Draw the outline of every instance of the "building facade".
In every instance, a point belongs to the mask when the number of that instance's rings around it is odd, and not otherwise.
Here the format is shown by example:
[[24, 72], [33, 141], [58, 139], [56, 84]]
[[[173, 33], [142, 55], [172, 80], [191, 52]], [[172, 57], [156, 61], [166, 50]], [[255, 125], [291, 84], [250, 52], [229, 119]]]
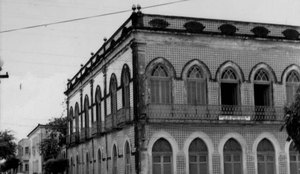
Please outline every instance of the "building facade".
[[30, 153], [29, 158], [29, 174], [42, 174], [43, 172], [43, 159], [40, 153], [40, 144], [43, 139], [49, 136], [50, 131], [48, 130], [46, 125], [39, 124], [27, 135], [30, 146], [29, 149]]
[[280, 131], [284, 116], [283, 107], [292, 102], [296, 90], [300, 83], [300, 27], [269, 24], [169, 16], [143, 14], [139, 9], [113, 34], [68, 83], [66, 92], [69, 123], [67, 143], [67, 156], [70, 162], [69, 172], [73, 174], [127, 174], [131, 173], [144, 174], [197, 174], [201, 173], [218, 174], [299, 174], [300, 157], [293, 149], [291, 143], [286, 141], [287, 135], [284, 131]]
[[18, 142], [17, 151], [17, 156], [21, 163], [19, 167], [18, 168], [18, 172], [25, 173], [23, 174], [28, 174], [29, 172], [29, 167], [30, 161], [29, 163], [30, 153], [30, 143], [29, 139], [25, 138], [23, 138]]

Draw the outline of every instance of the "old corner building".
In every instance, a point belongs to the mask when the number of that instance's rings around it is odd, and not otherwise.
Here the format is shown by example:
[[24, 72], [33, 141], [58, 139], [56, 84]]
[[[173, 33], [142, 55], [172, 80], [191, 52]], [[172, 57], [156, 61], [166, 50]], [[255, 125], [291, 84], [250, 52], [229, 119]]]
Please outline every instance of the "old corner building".
[[291, 147], [291, 142], [286, 142], [287, 134], [280, 131], [283, 117], [283, 106], [291, 102], [300, 81], [300, 27], [269, 24], [205, 19], [185, 17], [143, 14], [140, 10], [132, 14], [89, 60], [69, 82], [66, 90], [69, 122], [67, 155], [70, 163], [69, 172], [73, 174], [195, 174], [203, 173], [212, 174], [299, 174], [300, 157]]

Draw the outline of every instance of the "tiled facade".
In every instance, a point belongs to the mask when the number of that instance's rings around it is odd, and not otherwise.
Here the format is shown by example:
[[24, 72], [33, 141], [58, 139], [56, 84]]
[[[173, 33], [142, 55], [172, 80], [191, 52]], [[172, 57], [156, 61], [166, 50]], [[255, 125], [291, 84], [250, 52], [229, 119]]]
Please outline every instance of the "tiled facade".
[[[264, 171], [272, 171], [277, 174], [293, 174], [290, 168], [290, 157], [289, 153], [290, 142], [286, 142], [287, 134], [280, 131], [283, 117], [283, 108], [287, 101], [287, 92], [291, 89], [287, 81], [291, 73], [295, 73], [295, 80], [292, 84], [299, 85], [300, 73], [300, 27], [278, 25], [216, 20], [142, 14], [136, 11], [116, 32], [89, 60], [68, 83], [68, 88], [65, 93], [68, 97], [68, 105], [69, 129], [67, 155], [70, 162], [69, 173], [84, 174], [102, 173], [106, 174], [127, 173], [155, 174], [158, 169], [164, 173], [183, 174], [192, 173], [190, 168], [191, 164], [189, 149], [193, 141], [198, 138], [202, 140], [207, 148], [206, 157], [207, 173], [214, 174], [226, 174], [228, 165], [224, 149], [227, 142], [232, 140], [240, 145], [240, 173], [247, 174], [260, 174], [262, 165], [259, 161], [261, 142], [266, 140], [271, 143], [274, 151], [273, 168]], [[189, 73], [191, 68], [197, 66], [203, 75], [201, 83], [205, 84], [204, 104], [189, 104], [188, 97]], [[156, 143], [164, 139], [171, 148], [162, 159], [167, 161], [157, 163]], [[233, 92], [236, 99], [224, 99], [226, 89], [226, 84], [237, 89]], [[158, 78], [157, 86], [153, 85], [156, 79], [154, 73], [159, 66], [166, 75]], [[224, 78], [224, 72], [230, 69], [234, 75], [229, 81]], [[129, 95], [126, 94], [124, 78], [128, 75]], [[127, 162], [126, 144], [129, 144], [130, 153], [130, 163]], [[263, 102], [259, 100], [260, 94], [264, 94]], [[157, 95], [153, 92], [159, 88]], [[165, 169], [163, 164], [171, 167]], [[235, 105], [227, 105], [232, 101]], [[168, 85], [161, 88], [161, 84]], [[117, 88], [114, 93], [114, 84]], [[162, 168], [157, 169], [156, 164]]]

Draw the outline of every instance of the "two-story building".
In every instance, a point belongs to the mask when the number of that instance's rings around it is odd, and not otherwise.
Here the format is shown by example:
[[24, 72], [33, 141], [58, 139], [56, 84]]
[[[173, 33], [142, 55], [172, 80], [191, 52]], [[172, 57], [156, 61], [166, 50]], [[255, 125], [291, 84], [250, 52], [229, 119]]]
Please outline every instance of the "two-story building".
[[23, 138], [18, 142], [17, 151], [17, 156], [19, 160], [20, 158], [20, 165], [18, 169], [18, 172], [25, 173], [23, 174], [28, 174], [29, 172], [29, 168], [30, 148], [30, 143], [29, 139], [25, 138]]
[[38, 124], [27, 136], [30, 144], [29, 151], [30, 151], [29, 164], [29, 174], [42, 174], [43, 172], [43, 158], [41, 154], [40, 153], [40, 144], [42, 140], [48, 136], [49, 136], [50, 132], [46, 125]]
[[97, 51], [68, 83], [66, 92], [69, 123], [67, 155], [70, 162], [70, 174], [127, 174], [131, 173], [144, 174], [197, 174], [201, 173], [218, 174], [299, 174], [300, 156], [293, 149], [291, 143], [286, 141], [287, 133], [280, 131], [284, 116], [283, 107], [293, 101], [293, 96], [300, 83], [300, 27], [283, 25], [172, 16], [143, 14], [139, 7], [121, 26]]

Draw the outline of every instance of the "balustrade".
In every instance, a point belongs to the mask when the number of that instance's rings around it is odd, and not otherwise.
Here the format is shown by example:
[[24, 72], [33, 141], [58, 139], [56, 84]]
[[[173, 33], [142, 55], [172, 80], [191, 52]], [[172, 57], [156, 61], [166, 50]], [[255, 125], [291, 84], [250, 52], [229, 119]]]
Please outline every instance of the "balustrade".
[[258, 106], [241, 106], [233, 105], [235, 106], [225, 105], [201, 105], [197, 106], [189, 105], [182, 105], [178, 104], [170, 105], [154, 105], [150, 104], [146, 109], [146, 113], [147, 117], [151, 121], [163, 121], [161, 120], [169, 121], [174, 120], [187, 122], [185, 121], [204, 120], [233, 120], [256, 121], [282, 121], [284, 115], [283, 111], [283, 107]]

